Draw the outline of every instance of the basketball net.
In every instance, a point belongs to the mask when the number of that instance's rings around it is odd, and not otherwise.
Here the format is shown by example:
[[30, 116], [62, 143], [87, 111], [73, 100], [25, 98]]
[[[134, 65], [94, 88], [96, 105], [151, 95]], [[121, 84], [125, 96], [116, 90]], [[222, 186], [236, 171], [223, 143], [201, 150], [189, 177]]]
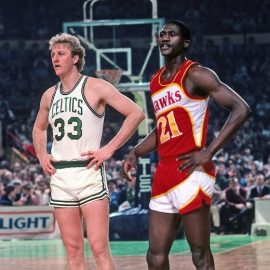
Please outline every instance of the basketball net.
[[107, 81], [115, 86], [117, 86], [121, 77], [122, 74], [122, 70], [118, 69], [104, 69], [100, 70], [96, 70], [95, 73], [98, 78], [103, 79]]

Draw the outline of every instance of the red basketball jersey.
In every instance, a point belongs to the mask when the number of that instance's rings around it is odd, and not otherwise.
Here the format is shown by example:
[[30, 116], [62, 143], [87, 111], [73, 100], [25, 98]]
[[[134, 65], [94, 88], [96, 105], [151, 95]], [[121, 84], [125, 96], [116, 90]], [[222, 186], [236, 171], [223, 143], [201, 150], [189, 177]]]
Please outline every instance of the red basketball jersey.
[[196, 149], [200, 149], [205, 146], [206, 140], [208, 117], [208, 98], [196, 97], [190, 95], [187, 90], [184, 84], [187, 72], [191, 66], [199, 64], [189, 60], [185, 60], [173, 78], [169, 81], [165, 81], [162, 79], [162, 75], [166, 67], [163, 67], [154, 74], [151, 80], [150, 85], [151, 96], [156, 117], [157, 124], [158, 150], [160, 158], [167, 158], [190, 152]]

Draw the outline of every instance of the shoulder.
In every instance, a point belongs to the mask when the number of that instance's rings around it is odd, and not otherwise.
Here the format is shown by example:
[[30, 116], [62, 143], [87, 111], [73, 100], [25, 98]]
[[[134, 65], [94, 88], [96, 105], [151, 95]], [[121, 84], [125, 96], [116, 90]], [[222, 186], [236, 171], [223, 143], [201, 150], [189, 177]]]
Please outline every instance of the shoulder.
[[56, 90], [56, 85], [55, 85], [51, 87], [44, 92], [41, 99], [41, 104], [48, 106], [50, 105], [51, 101]]
[[84, 92], [86, 95], [87, 97], [91, 92], [91, 96], [96, 96], [96, 97], [101, 99], [105, 99], [111, 95], [119, 92], [113, 85], [105, 80], [97, 78], [92, 77], [88, 77], [87, 81], [85, 85]]
[[49, 88], [43, 93], [43, 97], [47, 98], [51, 98], [54, 94], [56, 91], [56, 85], [52, 86]]
[[45, 90], [43, 95], [53, 95], [55, 93], [56, 89], [56, 85], [54, 85], [52, 86], [46, 90]]
[[89, 76], [86, 76], [87, 82], [86, 80], [86, 85], [91, 86], [101, 85], [108, 84], [108, 82], [106, 80], [102, 79]]
[[92, 77], [87, 77], [87, 82], [86, 80], [85, 88], [86, 90], [91, 89], [97, 89], [102, 90], [102, 88], [111, 87], [113, 86], [108, 82], [106, 80]]
[[222, 84], [222, 83], [215, 72], [211, 69], [207, 67], [199, 65], [194, 65], [189, 68], [189, 69], [187, 73], [187, 85], [190, 85], [192, 89], [193, 88], [194, 92], [200, 96], [207, 96], [212, 92], [216, 91]]
[[217, 74], [211, 69], [207, 67], [197, 64], [193, 64], [188, 70], [187, 74], [189, 78], [195, 80], [199, 80], [207, 78], [212, 79], [210, 78], [217, 78]]

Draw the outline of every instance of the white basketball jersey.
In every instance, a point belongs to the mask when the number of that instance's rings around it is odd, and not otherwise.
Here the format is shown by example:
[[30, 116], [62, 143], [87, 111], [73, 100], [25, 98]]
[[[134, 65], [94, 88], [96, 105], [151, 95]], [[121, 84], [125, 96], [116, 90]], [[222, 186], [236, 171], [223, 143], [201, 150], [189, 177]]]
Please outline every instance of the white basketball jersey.
[[54, 160], [58, 161], [67, 160], [67, 161], [74, 160], [81, 160], [85, 158], [81, 156], [81, 153], [90, 150], [97, 150], [100, 146], [103, 129], [104, 117], [104, 113], [101, 115], [94, 111], [88, 103], [84, 94], [84, 88], [88, 77], [82, 75], [74, 86], [69, 92], [65, 93], [62, 90], [62, 85], [60, 81], [56, 86], [55, 93], [53, 95], [48, 117], [53, 133], [53, 143], [51, 152]]

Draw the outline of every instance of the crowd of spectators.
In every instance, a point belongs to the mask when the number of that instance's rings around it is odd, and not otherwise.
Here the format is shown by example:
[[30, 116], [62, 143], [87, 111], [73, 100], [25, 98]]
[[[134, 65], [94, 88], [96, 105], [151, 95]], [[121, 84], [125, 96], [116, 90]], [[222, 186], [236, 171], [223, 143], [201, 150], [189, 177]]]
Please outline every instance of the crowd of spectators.
[[[270, 23], [268, 13], [270, 6], [269, 0], [240, 0], [236, 1], [230, 0], [218, 1], [204, 0], [206, 1], [192, 0], [157, 0], [158, 6], [158, 16], [162, 18], [180, 18], [185, 21], [195, 29], [197, 33], [210, 34], [223, 34], [266, 32], [269, 30]], [[62, 23], [66, 21], [79, 21], [83, 19], [83, 4], [85, 0], [70, 1], [62, 0], [45, 0], [41, 1], [27, 0], [21, 1], [17, 0], [5, 1], [2, 0], [0, 11], [0, 38], [9, 39], [46, 39], [62, 28]], [[132, 0], [127, 1], [121, 0], [104, 0], [97, 2], [94, 6], [93, 19], [113, 19], [148, 18], [152, 16], [152, 5], [150, 0]], [[87, 10], [90, 10], [88, 5]], [[137, 33], [141, 35], [144, 33]]]
[[2, 160], [0, 164], [0, 205], [5, 206], [12, 206], [35, 205], [48, 205], [50, 196], [49, 179], [47, 176], [45, 176], [41, 168], [37, 163], [26, 166], [22, 165], [22, 163], [17, 161], [12, 164], [6, 160]]
[[[167, 0], [158, 2], [158, 13], [160, 17], [183, 19], [194, 29], [189, 57], [215, 70], [222, 80], [238, 92], [251, 106], [254, 113], [237, 134], [214, 158], [217, 176], [216, 186], [212, 208], [213, 230], [218, 233], [222, 232], [226, 233], [233, 232], [250, 233], [250, 223], [254, 220], [254, 197], [268, 197], [270, 181], [270, 123], [268, 119], [270, 112], [269, 90], [270, 78], [270, 41], [261, 42], [256, 34], [263, 33], [269, 35], [270, 20], [266, 13], [270, 5], [270, 1], [196, 1], [186, 1]], [[3, 133], [3, 144], [5, 148], [12, 146], [18, 148], [28, 159], [30, 163], [12, 162], [4, 154], [0, 159], [0, 205], [47, 205], [50, 199], [49, 178], [45, 176], [37, 162], [32, 145], [31, 132], [42, 92], [57, 81], [51, 67], [46, 41], [53, 35], [62, 31], [62, 22], [82, 20], [82, 5], [84, 1], [60, 1], [47, 0], [42, 2], [28, 0], [24, 1], [3, 1], [0, 8], [0, 77], [5, 79], [0, 80], [0, 117]], [[109, 190], [111, 195], [111, 212], [136, 206], [136, 189], [134, 184], [125, 182], [121, 175], [121, 160], [126, 148], [122, 148], [106, 165]], [[151, 10], [151, 1], [141, 1], [139, 6], [135, 0], [130, 11], [131, 1], [113, 0], [103, 5], [98, 2], [95, 12], [95, 19], [140, 18], [151, 17], [150, 13], [140, 7], [144, 5]], [[212, 102], [210, 108], [209, 139], [217, 135], [227, 115], [227, 111], [222, 111]], [[117, 131], [117, 121], [121, 118], [112, 111], [108, 111], [104, 131], [104, 143]], [[243, 34], [243, 42], [234, 42], [234, 34]], [[223, 34], [221, 41], [217, 41], [213, 35]], [[22, 16], [23, 20], [9, 19]], [[135, 144], [136, 137], [128, 143]], [[87, 61], [85, 69], [90, 70], [89, 65]], [[17, 8], [13, 8], [14, 3], [18, 4]], [[154, 117], [150, 112], [150, 118]]]

